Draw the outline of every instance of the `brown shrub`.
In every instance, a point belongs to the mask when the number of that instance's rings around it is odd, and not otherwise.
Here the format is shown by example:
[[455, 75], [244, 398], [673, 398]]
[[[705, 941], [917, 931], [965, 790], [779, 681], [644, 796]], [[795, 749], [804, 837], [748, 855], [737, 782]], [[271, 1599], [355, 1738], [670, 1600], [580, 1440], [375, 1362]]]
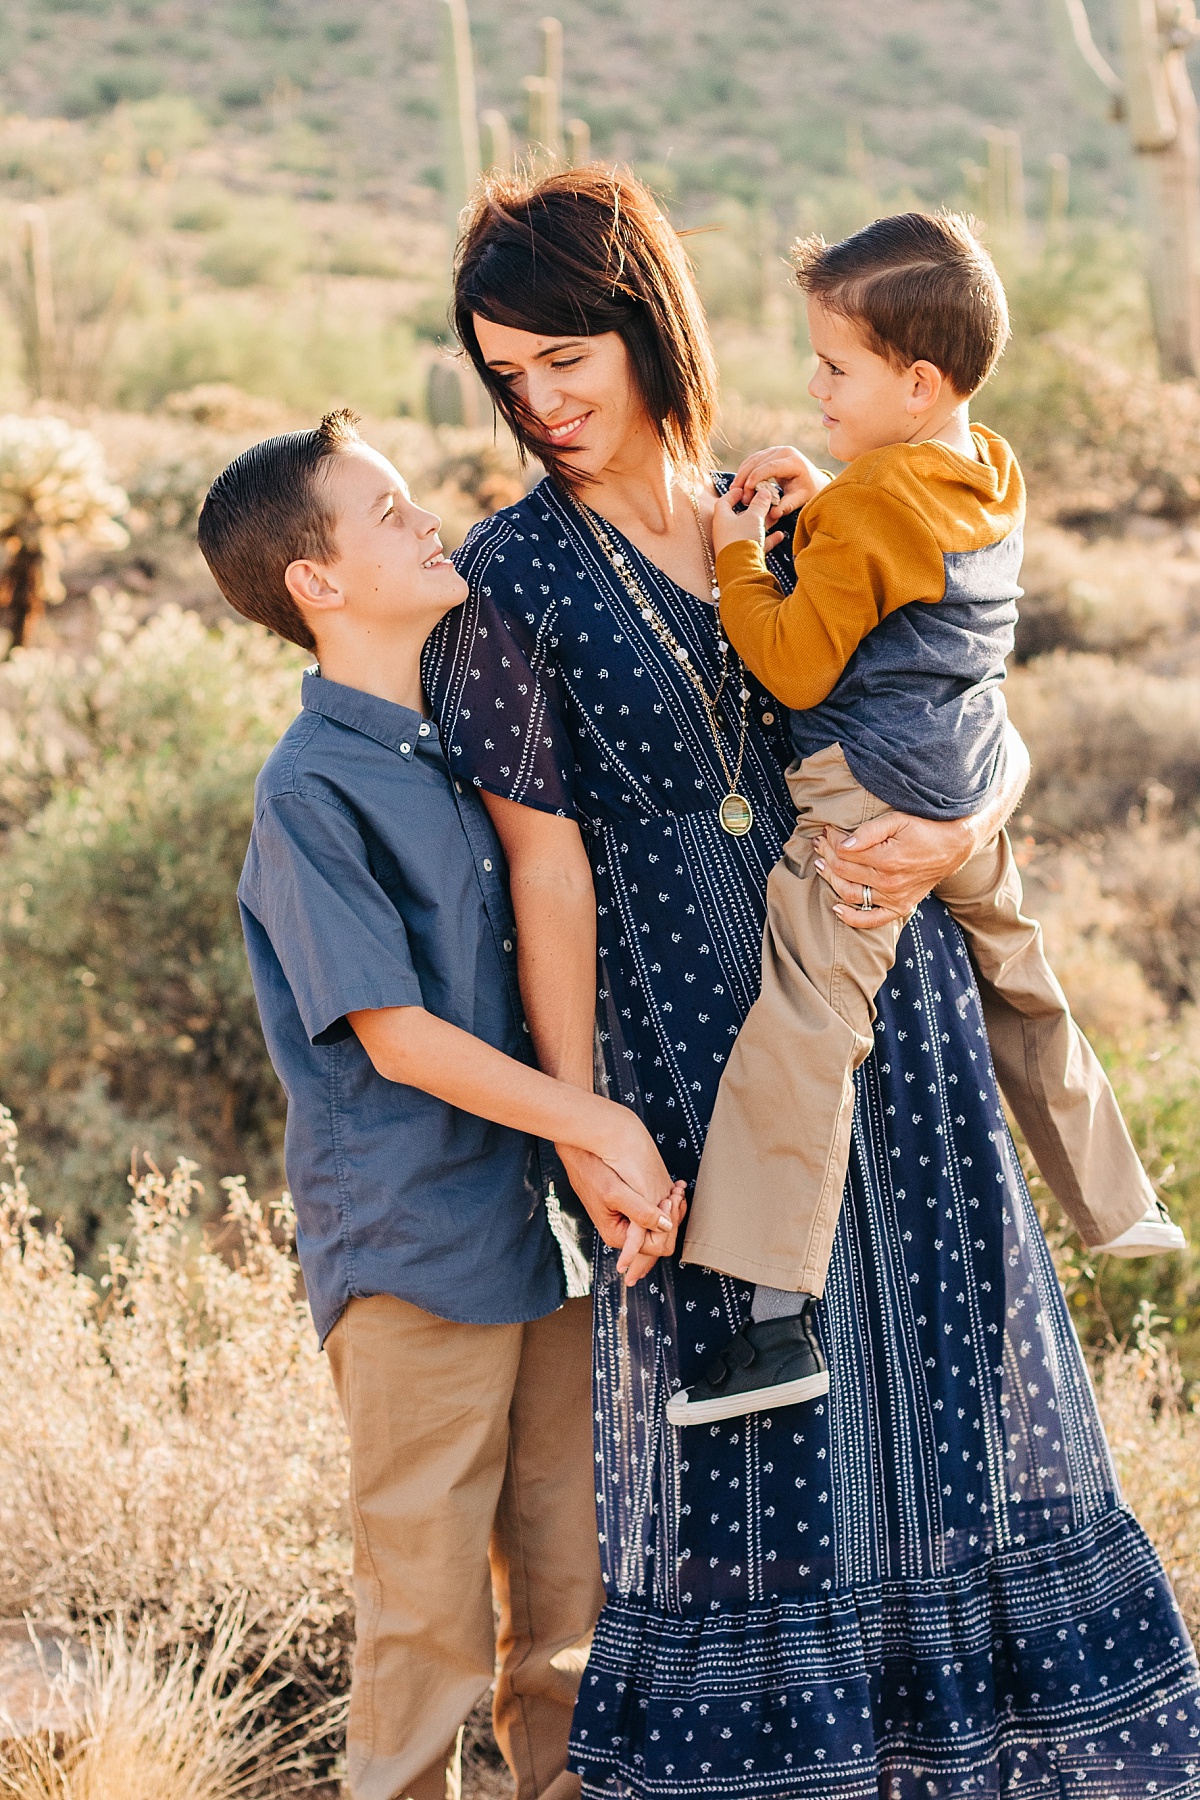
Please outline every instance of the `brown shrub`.
[[1017, 657], [1023, 662], [1058, 649], [1128, 656], [1148, 651], [1171, 652], [1200, 621], [1200, 568], [1192, 558], [1174, 554], [1175, 545], [1150, 546], [1134, 539], [1110, 537], [1089, 544], [1076, 533], [1034, 521], [1027, 531], [1021, 579], [1024, 591], [1017, 634]]
[[1170, 679], [1102, 656], [1059, 652], [1014, 671], [1007, 685], [1010, 715], [1029, 746], [1034, 768], [1024, 807], [1038, 836], [1075, 837], [1125, 823], [1132, 808], [1142, 807], [1152, 789], [1167, 789], [1179, 817], [1189, 815], [1200, 796], [1200, 678]]

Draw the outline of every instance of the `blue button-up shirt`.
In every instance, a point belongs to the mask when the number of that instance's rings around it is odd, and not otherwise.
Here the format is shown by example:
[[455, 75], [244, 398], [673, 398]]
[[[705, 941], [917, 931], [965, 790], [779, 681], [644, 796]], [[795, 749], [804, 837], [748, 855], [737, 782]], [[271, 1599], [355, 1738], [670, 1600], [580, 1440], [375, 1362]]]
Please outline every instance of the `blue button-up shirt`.
[[477, 794], [448, 773], [437, 726], [409, 709], [322, 678], [314, 669], [303, 677], [302, 711], [273, 750], [257, 780], [253, 831], [238, 893], [253, 980], [268, 1050], [287, 1097], [286, 1168], [296, 1210], [298, 1251], [316, 1327], [322, 1341], [351, 1297], [388, 1292], [447, 1319], [483, 1323], [522, 1322], [553, 1312], [565, 1296], [563, 1267], [546, 1213], [542, 1150], [537, 1141], [379, 1076], [345, 1018], [352, 1011], [417, 1005], [524, 1062], [531, 1059], [516, 980], [515, 933], [499, 842]]

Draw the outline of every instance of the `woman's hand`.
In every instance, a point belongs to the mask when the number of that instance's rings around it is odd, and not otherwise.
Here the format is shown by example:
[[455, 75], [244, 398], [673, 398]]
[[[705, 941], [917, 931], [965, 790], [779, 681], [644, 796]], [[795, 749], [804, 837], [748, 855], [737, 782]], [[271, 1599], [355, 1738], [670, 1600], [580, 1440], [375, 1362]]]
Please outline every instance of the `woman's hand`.
[[606, 1161], [587, 1150], [563, 1145], [556, 1146], [572, 1187], [604, 1243], [622, 1252], [618, 1266], [630, 1287], [643, 1276], [662, 1254], [671, 1254], [675, 1247], [677, 1230], [686, 1210], [683, 1182], [676, 1182], [655, 1204], [655, 1219], [666, 1218], [667, 1225], [637, 1223], [629, 1216], [631, 1212], [646, 1218], [638, 1196]]
[[[1010, 721], [1005, 728], [1004, 776], [987, 804], [974, 816], [954, 821], [934, 821], [894, 812], [884, 813], [848, 835], [829, 827], [814, 842], [816, 865], [823, 878], [840, 898], [835, 910], [852, 928], [863, 929], [894, 920], [905, 920], [921, 900], [1004, 828], [1019, 802], [1031, 774], [1028, 749]], [[870, 888], [874, 906], [863, 911], [864, 884]]]
[[[888, 811], [848, 835], [828, 826], [814, 842], [817, 871], [840, 898], [834, 909], [851, 928], [865, 929], [895, 920], [904, 920], [937, 884], [962, 867], [980, 845], [974, 820], [928, 820]], [[864, 886], [869, 888], [874, 905], [863, 911]]]
[[618, 1273], [623, 1276], [627, 1287], [631, 1287], [649, 1271], [660, 1257], [674, 1253], [678, 1228], [686, 1211], [685, 1183], [677, 1181], [664, 1208], [672, 1219], [671, 1229], [667, 1231], [659, 1229], [648, 1231], [631, 1223], [617, 1265]]
[[742, 512], [735, 511], [735, 505], [742, 496], [732, 487], [726, 495], [718, 496], [712, 518], [713, 545], [716, 555], [733, 542], [746, 541], [759, 545], [766, 554], [781, 541], [783, 534], [776, 532], [767, 537], [764, 531], [768, 514], [775, 509], [776, 488], [763, 483], [752, 495]]
[[774, 482], [780, 491], [767, 516], [767, 525], [774, 525], [781, 516], [797, 510], [833, 479], [793, 446], [775, 446], [750, 454], [735, 473], [728, 497], [736, 504], [753, 495], [761, 484]]

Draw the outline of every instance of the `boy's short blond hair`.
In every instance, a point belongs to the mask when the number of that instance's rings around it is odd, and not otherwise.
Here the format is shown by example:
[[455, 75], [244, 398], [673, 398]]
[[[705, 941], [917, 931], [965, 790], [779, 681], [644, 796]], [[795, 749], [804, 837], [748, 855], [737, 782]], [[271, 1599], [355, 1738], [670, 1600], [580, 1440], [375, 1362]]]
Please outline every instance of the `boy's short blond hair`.
[[906, 367], [920, 359], [935, 364], [959, 394], [968, 398], [986, 382], [1008, 339], [1009, 323], [1005, 291], [991, 258], [975, 234], [974, 221], [960, 214], [913, 212], [880, 219], [833, 246], [817, 235], [798, 241], [791, 252], [798, 285], [810, 298], [862, 327], [871, 348], [896, 366]]

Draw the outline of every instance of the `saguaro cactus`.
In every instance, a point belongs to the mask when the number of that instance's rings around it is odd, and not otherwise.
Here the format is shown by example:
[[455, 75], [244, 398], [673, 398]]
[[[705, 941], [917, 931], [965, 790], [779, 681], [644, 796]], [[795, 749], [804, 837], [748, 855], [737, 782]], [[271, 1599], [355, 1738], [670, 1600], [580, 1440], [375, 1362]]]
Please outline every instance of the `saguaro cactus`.
[[510, 131], [505, 115], [497, 110], [489, 109], [480, 115], [483, 154], [482, 158], [484, 169], [508, 170], [511, 166], [512, 156]]
[[525, 77], [523, 84], [526, 100], [526, 133], [536, 158], [554, 163], [561, 162], [563, 155], [562, 97], [563, 53], [563, 36], [561, 23], [554, 17], [545, 17], [540, 22], [543, 51], [542, 73]]
[[24, 324], [26, 362], [33, 390], [40, 398], [53, 392], [57, 358], [57, 332], [48, 215], [40, 204], [28, 204], [20, 210], [28, 288], [28, 302]]
[[992, 130], [988, 134], [987, 193], [988, 220], [995, 231], [1007, 237], [1011, 243], [1018, 245], [1023, 241], [1025, 229], [1025, 207], [1023, 161], [1020, 134], [1015, 131]]
[[543, 44], [543, 120], [545, 149], [552, 158], [561, 159], [563, 152], [562, 117], [563, 55], [563, 29], [559, 19], [548, 16], [539, 21]]
[[1117, 0], [1125, 79], [1110, 70], [1093, 42], [1082, 0], [1065, 0], [1077, 44], [1088, 66], [1114, 102], [1114, 114], [1127, 120], [1135, 156], [1141, 214], [1149, 246], [1149, 287], [1160, 366], [1168, 380], [1200, 375], [1200, 120], [1184, 57], [1200, 32], [1193, 0]]
[[452, 243], [457, 238], [458, 219], [481, 169], [480, 147], [471, 41], [466, 0], [439, 0], [441, 15], [441, 109], [443, 182], [446, 217]]

